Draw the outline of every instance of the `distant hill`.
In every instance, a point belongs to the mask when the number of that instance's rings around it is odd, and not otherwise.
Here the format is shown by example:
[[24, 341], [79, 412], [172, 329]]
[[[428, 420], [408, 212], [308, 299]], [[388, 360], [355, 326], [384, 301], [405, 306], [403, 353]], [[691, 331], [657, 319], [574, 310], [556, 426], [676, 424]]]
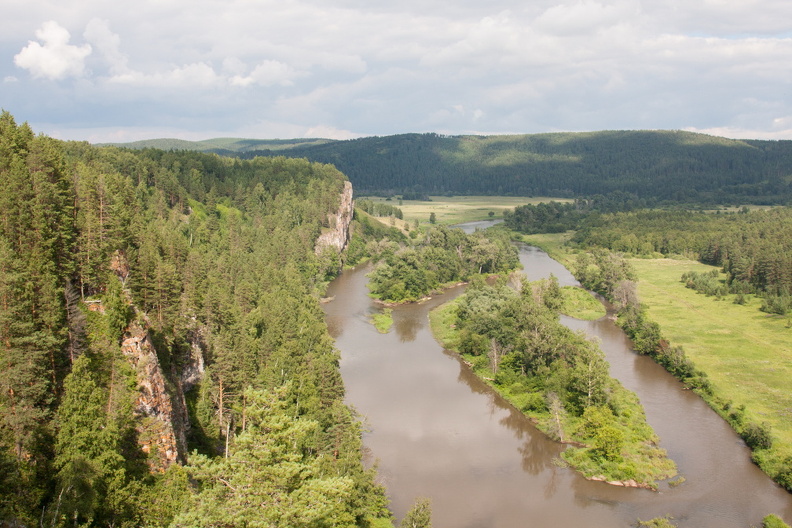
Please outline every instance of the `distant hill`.
[[161, 138], [124, 143], [110, 143], [100, 144], [96, 146], [116, 146], [134, 149], [142, 149], [151, 148], [163, 150], [182, 150], [204, 152], [211, 152], [232, 155], [236, 153], [247, 152], [253, 150], [261, 150], [276, 151], [289, 149], [299, 146], [319, 145], [333, 140], [315, 138], [303, 139], [279, 139], [269, 140], [234, 138], [217, 138], [199, 141], [193, 141], [170, 138]]
[[735, 140], [683, 131], [602, 131], [598, 132], [484, 136], [446, 136], [435, 134], [407, 134], [340, 141], [326, 140], [212, 140], [194, 143], [195, 149], [244, 158], [285, 155], [301, 158], [334, 165], [349, 177], [359, 194], [399, 194], [403, 193], [434, 194], [546, 196], [570, 197], [625, 192], [650, 201], [667, 201], [691, 203], [735, 203], [778, 204], [792, 201], [792, 141]]

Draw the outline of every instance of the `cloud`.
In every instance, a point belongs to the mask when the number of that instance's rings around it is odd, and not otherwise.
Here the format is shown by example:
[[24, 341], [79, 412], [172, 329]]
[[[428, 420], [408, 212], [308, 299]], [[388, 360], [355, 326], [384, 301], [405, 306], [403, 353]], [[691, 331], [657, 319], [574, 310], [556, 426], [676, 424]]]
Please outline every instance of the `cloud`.
[[[25, 0], [11, 9], [0, 23], [0, 55], [17, 58], [0, 62], [0, 99], [24, 111], [18, 118], [35, 124], [77, 119], [82, 130], [108, 130], [127, 126], [162, 131], [164, 127], [183, 127], [186, 132], [269, 135], [276, 137], [299, 137], [312, 129], [339, 137], [421, 131], [468, 133], [657, 128], [750, 131], [783, 135], [792, 126], [774, 124], [777, 116], [792, 116], [790, 63], [792, 55], [788, 0], [535, 0], [527, 3], [516, 0], [460, 0], [369, 2], [362, 0], [210, 0], [143, 2], [132, 11], [117, 3], [88, 0], [67, 6], [44, 0]], [[71, 42], [66, 28], [83, 28], [82, 42]], [[42, 83], [39, 79], [68, 79], [76, 82]], [[19, 51], [38, 26], [35, 40]], [[41, 25], [41, 12], [54, 21]], [[14, 62], [32, 75], [19, 75]]]
[[772, 140], [787, 140], [792, 138], [792, 127], [774, 130], [760, 129], [748, 129], [726, 126], [724, 127], [701, 128], [689, 127], [683, 129], [687, 131], [734, 139], [749, 139]]
[[95, 18], [89, 22], [83, 35], [88, 42], [92, 45], [108, 66], [111, 73], [115, 75], [122, 75], [130, 72], [128, 65], [128, 59], [120, 50], [120, 37], [110, 30], [108, 21]]
[[561, 4], [553, 6], [547, 9], [536, 19], [535, 23], [538, 29], [552, 34], [569, 35], [576, 35], [587, 34], [610, 27], [630, 18], [626, 9], [618, 5], [618, 3], [609, 5], [589, 0], [585, 0], [570, 4]]
[[276, 85], [285, 86], [292, 86], [296, 78], [306, 74], [295, 70], [287, 64], [274, 60], [264, 60], [256, 66], [250, 74], [245, 76], [241, 75], [235, 75], [230, 79], [230, 83], [235, 86], [248, 86], [254, 83], [261, 86], [272, 86]]
[[34, 78], [45, 78], [57, 80], [72, 76], [77, 77], [84, 75], [85, 60], [91, 53], [92, 49], [90, 45], [76, 46], [69, 44], [70, 35], [67, 30], [54, 21], [49, 21], [44, 23], [40, 29], [36, 31], [36, 37], [44, 43], [29, 41], [27, 46], [14, 56], [14, 62], [17, 66], [30, 71]]

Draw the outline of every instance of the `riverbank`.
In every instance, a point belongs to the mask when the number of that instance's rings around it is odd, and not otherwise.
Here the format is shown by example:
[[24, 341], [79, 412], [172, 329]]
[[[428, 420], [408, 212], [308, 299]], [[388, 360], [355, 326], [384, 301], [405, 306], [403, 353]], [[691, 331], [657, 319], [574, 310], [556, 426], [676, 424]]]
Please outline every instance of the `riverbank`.
[[[712, 389], [712, 396], [705, 398], [711, 407], [734, 425], [745, 423], [768, 424], [773, 442], [771, 448], [755, 451], [754, 459], [766, 473], [775, 477], [792, 459], [792, 351], [792, 333], [781, 316], [769, 315], [758, 310], [761, 300], [753, 298], [744, 305], [735, 304], [729, 296], [721, 300], [700, 294], [682, 284], [680, 277], [686, 271], [708, 271], [716, 268], [693, 261], [669, 259], [630, 259], [638, 275], [638, 295], [647, 308], [649, 316], [661, 326], [663, 336], [674, 345], [682, 346], [696, 367], [707, 373]], [[738, 424], [732, 423], [738, 411]], [[790, 486], [792, 482], [781, 483]]]
[[[419, 497], [431, 497], [435, 526], [477, 525], [510, 528], [524, 527], [525, 519], [538, 526], [581, 526], [603, 528], [634, 526], [637, 520], [672, 515], [682, 527], [711, 528], [743, 528], [761, 525], [761, 518], [771, 512], [792, 520], [792, 498], [772, 483], [749, 459], [750, 455], [725, 423], [695, 395], [682, 387], [649, 358], [631, 353], [627, 340], [610, 319], [575, 323], [575, 331], [595, 336], [611, 365], [611, 374], [639, 396], [650, 424], [662, 440], [661, 445], [678, 464], [686, 480], [675, 488], [661, 481], [658, 493], [588, 481], [577, 472], [559, 468], [553, 461], [559, 459], [565, 445], [550, 440], [521, 412], [480, 379], [451, 352], [444, 352], [430, 332], [428, 310], [461, 294], [464, 288], [455, 288], [423, 303], [393, 307], [393, 326], [386, 335], [375, 331], [368, 316], [382, 308], [368, 296], [366, 267], [346, 271], [331, 284], [327, 295], [336, 299], [323, 305], [329, 330], [341, 355], [340, 364], [348, 401], [365, 419], [364, 443], [372, 465], [376, 460], [380, 482], [386, 485], [394, 515], [400, 520]], [[522, 260], [530, 280], [555, 275], [562, 287], [575, 282], [542, 252]]]
[[[762, 425], [772, 441], [772, 446], [753, 450], [753, 460], [767, 474], [787, 489], [792, 489], [792, 361], [792, 341], [783, 317], [766, 314], [758, 310], [761, 300], [750, 297], [745, 305], [734, 304], [731, 295], [721, 300], [700, 294], [681, 283], [681, 275], [688, 271], [705, 272], [717, 268], [687, 259], [632, 259], [628, 260], [638, 274], [637, 293], [651, 320], [659, 324], [663, 337], [672, 347], [681, 346], [696, 368], [706, 373], [712, 391], [700, 394], [710, 407], [719, 414], [741, 435], [746, 424]], [[542, 246], [559, 262], [571, 267], [576, 257], [575, 252], [564, 246], [569, 234], [521, 236], [525, 241]]]
[[[571, 366], [560, 370], [558, 364], [546, 373], [550, 380], [541, 380], [542, 376], [522, 376], [499, 369], [490, 352], [486, 355], [460, 352], [465, 338], [458, 329], [457, 309], [464, 296], [435, 308], [429, 315], [432, 332], [446, 349], [456, 352], [475, 374], [532, 421], [547, 436], [569, 446], [561, 455], [560, 464], [573, 467], [587, 479], [624, 487], [632, 487], [656, 490], [658, 481], [669, 479], [676, 475], [676, 466], [658, 446], [658, 439], [646, 421], [643, 409], [635, 394], [623, 387], [617, 380], [610, 378], [603, 382], [607, 387], [608, 405], [586, 407], [585, 411], [568, 412], [554, 391], [541, 388], [546, 382], [554, 386], [556, 377], [575, 376]], [[560, 341], [569, 339], [568, 334], [556, 343], [547, 343], [551, 347], [569, 346]], [[554, 329], [555, 336], [564, 336]], [[501, 361], [508, 361], [505, 355]]]

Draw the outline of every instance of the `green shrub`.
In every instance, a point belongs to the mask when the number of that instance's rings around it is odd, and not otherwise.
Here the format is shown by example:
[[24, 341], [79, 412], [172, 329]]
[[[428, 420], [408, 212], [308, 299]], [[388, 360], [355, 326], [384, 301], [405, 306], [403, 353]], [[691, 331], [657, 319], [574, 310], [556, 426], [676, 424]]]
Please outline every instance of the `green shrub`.
[[742, 430], [741, 435], [745, 442], [752, 450], [765, 449], [772, 447], [772, 439], [770, 427], [767, 423], [758, 424], [754, 423], [750, 423]]
[[781, 518], [774, 514], [771, 514], [766, 516], [763, 520], [763, 525], [762, 523], [763, 528], [790, 528], [790, 526], [784, 522]]

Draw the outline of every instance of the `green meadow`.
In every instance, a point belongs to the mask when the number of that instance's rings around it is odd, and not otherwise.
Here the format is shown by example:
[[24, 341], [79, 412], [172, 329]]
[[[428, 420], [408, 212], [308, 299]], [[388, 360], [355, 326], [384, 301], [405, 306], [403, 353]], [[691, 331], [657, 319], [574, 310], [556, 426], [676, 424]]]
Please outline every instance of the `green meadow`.
[[566, 286], [561, 289], [563, 303], [559, 311], [568, 316], [584, 320], [596, 320], [606, 315], [606, 310], [602, 303], [586, 290], [579, 287], [571, 286]]
[[[488, 196], [455, 196], [451, 197], [439, 196], [431, 196], [431, 201], [403, 200], [400, 205], [398, 199], [393, 199], [385, 203], [399, 207], [403, 213], [405, 222], [413, 223], [416, 219], [422, 224], [428, 223], [431, 213], [435, 213], [437, 223], [444, 224], [455, 224], [473, 221], [487, 220], [491, 218], [502, 219], [504, 209], [512, 209], [519, 205], [536, 204], [541, 202], [556, 201], [567, 202], [572, 200], [558, 198], [538, 197]], [[366, 199], [385, 202], [386, 198], [366, 197]]]
[[773, 450], [782, 457], [792, 455], [792, 331], [787, 318], [759, 311], [760, 299], [752, 298], [744, 305], [735, 304], [731, 294], [721, 300], [705, 296], [685, 287], [679, 279], [685, 271], [707, 271], [714, 268], [691, 260], [657, 259], [631, 259], [639, 277], [638, 292], [641, 302], [647, 305], [650, 317], [660, 325], [663, 336], [673, 344], [682, 346], [692, 361], [710, 377], [716, 396], [737, 406], [745, 405], [747, 418], [758, 423], [765, 422], [770, 424], [775, 443]]

